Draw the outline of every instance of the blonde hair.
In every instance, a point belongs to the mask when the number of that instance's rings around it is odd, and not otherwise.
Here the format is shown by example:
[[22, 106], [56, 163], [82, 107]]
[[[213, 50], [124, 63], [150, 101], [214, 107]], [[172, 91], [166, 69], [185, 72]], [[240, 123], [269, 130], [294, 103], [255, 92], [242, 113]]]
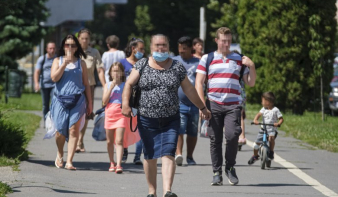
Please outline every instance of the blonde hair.
[[229, 34], [231, 34], [231, 30], [227, 27], [219, 27], [221, 28], [217, 29], [216, 34], [216, 38], [219, 38], [220, 33], [221, 34], [226, 34], [224, 35]]

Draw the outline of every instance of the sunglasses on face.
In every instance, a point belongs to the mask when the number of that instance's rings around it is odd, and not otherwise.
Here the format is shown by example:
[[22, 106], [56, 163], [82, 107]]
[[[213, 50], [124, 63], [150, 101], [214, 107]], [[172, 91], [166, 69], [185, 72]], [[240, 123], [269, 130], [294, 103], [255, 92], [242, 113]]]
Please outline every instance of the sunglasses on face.
[[66, 48], [71, 48], [69, 47], [73, 48], [77, 48], [77, 45], [75, 44], [69, 44], [65, 43], [64, 46]]

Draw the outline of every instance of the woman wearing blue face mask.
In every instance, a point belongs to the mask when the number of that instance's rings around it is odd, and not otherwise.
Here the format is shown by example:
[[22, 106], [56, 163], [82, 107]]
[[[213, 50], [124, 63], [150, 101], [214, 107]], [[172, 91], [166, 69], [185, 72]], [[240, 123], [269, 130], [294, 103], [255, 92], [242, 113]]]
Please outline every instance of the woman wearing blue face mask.
[[[125, 76], [128, 78], [133, 68], [137, 61], [141, 59], [144, 55], [145, 51], [144, 46], [144, 42], [142, 39], [136, 38], [132, 38], [128, 43], [126, 48], [125, 49], [125, 53], [127, 58], [123, 59], [120, 61], [124, 67], [125, 69]], [[142, 162], [140, 158], [142, 151], [142, 144], [141, 139], [140, 141], [136, 143], [136, 147], [135, 156], [133, 162], [134, 164], [138, 165], [142, 165]], [[124, 150], [123, 158], [122, 159], [122, 163], [125, 163], [127, 159], [128, 153], [128, 148], [125, 147]], [[137, 125], [136, 121], [136, 117], [132, 119], [136, 122], [133, 121], [133, 125]]]
[[177, 145], [178, 135], [180, 127], [179, 99], [178, 94], [178, 88], [181, 87], [186, 95], [200, 110], [202, 114], [202, 118], [209, 120], [211, 118], [211, 114], [200, 99], [194, 86], [192, 85], [187, 77], [187, 72], [184, 66], [180, 62], [169, 57], [169, 44], [168, 39], [165, 35], [158, 34], [151, 37], [151, 49], [152, 55], [149, 59], [143, 58], [136, 63], [125, 85], [122, 96], [122, 114], [128, 117], [131, 117], [131, 109], [128, 105], [132, 87], [138, 83], [141, 93], [137, 117], [137, 123], [144, 150], [144, 160], [143, 164], [148, 184], [148, 197], [157, 197], [156, 191], [157, 159], [161, 158], [162, 162], [163, 192], [164, 191], [163, 197], [178, 197], [171, 190], [174, 178], [176, 166], [174, 159]]

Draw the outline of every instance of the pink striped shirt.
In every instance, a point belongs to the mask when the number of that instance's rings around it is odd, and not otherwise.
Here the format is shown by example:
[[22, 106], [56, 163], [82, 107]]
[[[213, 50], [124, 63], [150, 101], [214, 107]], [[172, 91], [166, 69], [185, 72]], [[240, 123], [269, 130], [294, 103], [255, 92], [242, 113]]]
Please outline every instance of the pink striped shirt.
[[[209, 64], [208, 79], [208, 99], [222, 105], [229, 105], [240, 104], [242, 100], [241, 95], [241, 87], [239, 82], [240, 72], [242, 65], [242, 60], [233, 60], [228, 58], [230, 54], [224, 59], [223, 59], [221, 54], [214, 52], [214, 57], [213, 61]], [[207, 58], [208, 54], [202, 56], [198, 66], [196, 72], [206, 75], [206, 66]], [[245, 68], [243, 76], [249, 73], [249, 69]]]

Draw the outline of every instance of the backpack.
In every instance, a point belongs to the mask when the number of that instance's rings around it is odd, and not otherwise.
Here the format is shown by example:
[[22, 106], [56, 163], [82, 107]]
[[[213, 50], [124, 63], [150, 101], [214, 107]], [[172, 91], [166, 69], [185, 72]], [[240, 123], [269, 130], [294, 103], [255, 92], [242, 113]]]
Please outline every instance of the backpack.
[[[211, 63], [214, 58], [214, 52], [210, 52], [212, 53], [209, 53], [207, 57], [206, 68], [206, 78], [205, 82], [207, 85], [208, 75], [208, 70]], [[229, 59], [234, 60], [239, 60], [240, 57], [240, 59], [245, 55], [238, 53], [238, 54], [236, 53], [232, 53], [232, 54]], [[240, 72], [239, 82], [240, 81], [241, 81], [243, 77], [244, 71], [246, 66], [244, 65], [242, 65]]]

